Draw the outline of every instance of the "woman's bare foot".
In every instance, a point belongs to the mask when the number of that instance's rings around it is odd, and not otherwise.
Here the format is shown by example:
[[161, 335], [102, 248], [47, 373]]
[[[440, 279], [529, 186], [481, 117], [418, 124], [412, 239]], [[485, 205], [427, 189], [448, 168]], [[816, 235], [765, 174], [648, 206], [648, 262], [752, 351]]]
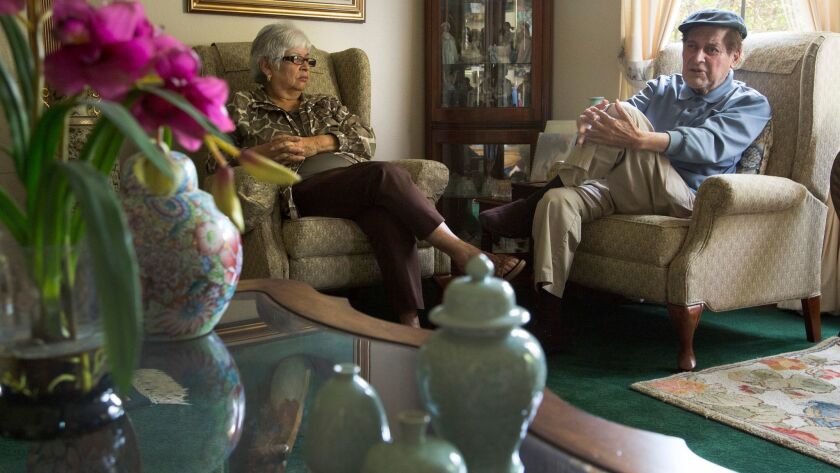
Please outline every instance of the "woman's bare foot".
[[491, 261], [494, 265], [494, 276], [505, 280], [510, 281], [520, 274], [527, 264], [523, 259], [518, 258], [508, 255], [483, 252]]
[[[502, 254], [498, 254], [476, 250], [475, 254], [482, 253], [490, 259], [494, 266], [494, 277], [500, 278], [505, 280], [510, 281], [520, 274], [525, 267], [527, 263], [522, 259], [513, 256]], [[459, 264], [455, 261], [455, 266], [460, 274], [464, 274], [467, 260]]]

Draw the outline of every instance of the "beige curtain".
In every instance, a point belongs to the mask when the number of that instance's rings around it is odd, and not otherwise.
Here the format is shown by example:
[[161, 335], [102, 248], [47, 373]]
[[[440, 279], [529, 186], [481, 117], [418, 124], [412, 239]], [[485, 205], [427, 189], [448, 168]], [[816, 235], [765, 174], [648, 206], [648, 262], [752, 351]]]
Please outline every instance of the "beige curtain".
[[823, 31], [840, 32], [840, 0], [792, 0], [792, 10], [797, 28], [803, 31]]
[[646, 81], [652, 79], [651, 63], [668, 42], [677, 20], [681, 0], [622, 0], [622, 52], [619, 58], [622, 76], [620, 91], [621, 98], [627, 98], [643, 87]]

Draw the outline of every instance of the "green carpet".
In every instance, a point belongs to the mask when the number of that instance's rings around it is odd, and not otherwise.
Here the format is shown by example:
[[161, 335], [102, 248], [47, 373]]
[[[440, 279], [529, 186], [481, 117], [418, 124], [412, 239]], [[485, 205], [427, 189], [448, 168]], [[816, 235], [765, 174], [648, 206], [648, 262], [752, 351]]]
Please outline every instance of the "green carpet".
[[[548, 387], [570, 403], [598, 416], [634, 427], [682, 438], [695, 453], [708, 460], [739, 472], [834, 472], [835, 468], [825, 463], [633, 391], [628, 387], [634, 382], [667, 376], [675, 372], [677, 343], [664, 307], [642, 304], [618, 304], [569, 299], [564, 301], [562, 323], [565, 342], [561, 351], [549, 356]], [[699, 369], [806, 348], [812, 345], [805, 339], [803, 319], [797, 313], [769, 308], [755, 308], [721, 313], [704, 312], [695, 337], [695, 349]], [[823, 315], [823, 336], [835, 335], [840, 329], [840, 318]]]

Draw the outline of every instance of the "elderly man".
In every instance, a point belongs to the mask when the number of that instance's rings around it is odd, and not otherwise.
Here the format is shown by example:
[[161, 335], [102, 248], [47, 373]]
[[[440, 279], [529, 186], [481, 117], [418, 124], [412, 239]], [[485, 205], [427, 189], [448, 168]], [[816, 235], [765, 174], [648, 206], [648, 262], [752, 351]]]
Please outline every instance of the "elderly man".
[[710, 9], [691, 14], [678, 26], [683, 36], [682, 73], [650, 80], [644, 89], [626, 102], [603, 102], [584, 111], [578, 119], [579, 130], [576, 149], [562, 167], [557, 177], [532, 196], [482, 213], [480, 219], [485, 229], [502, 236], [526, 237], [530, 229], [534, 240], [534, 271], [536, 284], [557, 297], [562, 297], [580, 235], [582, 224], [612, 214], [651, 214], [687, 217], [691, 215], [696, 191], [708, 176], [734, 172], [742, 153], [760, 133], [770, 119], [771, 111], [766, 98], [740, 81], [733, 80], [733, 69], [740, 59], [747, 30], [742, 18], [732, 12]]

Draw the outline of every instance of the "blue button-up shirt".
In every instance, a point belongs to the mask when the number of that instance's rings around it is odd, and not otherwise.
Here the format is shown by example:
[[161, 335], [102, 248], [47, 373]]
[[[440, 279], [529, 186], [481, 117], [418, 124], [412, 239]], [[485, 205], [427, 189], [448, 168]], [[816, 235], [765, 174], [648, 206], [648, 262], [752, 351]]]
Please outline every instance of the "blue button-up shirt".
[[762, 131], [771, 116], [770, 104], [763, 95], [739, 81], [733, 80], [732, 70], [722, 84], [705, 95], [700, 95], [686, 85], [680, 74], [665, 76], [649, 81], [644, 89], [627, 101], [645, 114], [656, 131], [668, 133], [671, 141], [664, 154], [687, 184], [696, 191], [707, 177], [718, 174], [733, 173], [742, 153]]

